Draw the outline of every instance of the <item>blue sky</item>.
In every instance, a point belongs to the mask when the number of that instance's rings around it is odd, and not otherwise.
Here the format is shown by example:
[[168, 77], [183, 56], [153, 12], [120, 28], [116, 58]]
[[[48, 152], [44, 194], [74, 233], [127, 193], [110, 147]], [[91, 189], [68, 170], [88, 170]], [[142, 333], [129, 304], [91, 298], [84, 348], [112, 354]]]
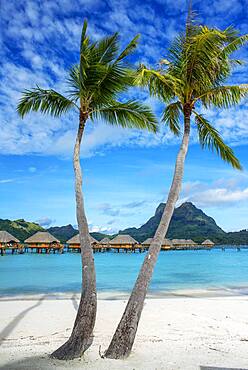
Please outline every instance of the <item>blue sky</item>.
[[[37, 84], [45, 88], [53, 88], [61, 92], [66, 90], [65, 79], [68, 68], [78, 60], [78, 51], [81, 28], [84, 17], [88, 19], [90, 36], [96, 40], [103, 36], [119, 31], [122, 46], [138, 33], [142, 34], [139, 46], [132, 59], [134, 63], [143, 62], [152, 66], [166, 55], [166, 50], [173, 37], [184, 28], [186, 13], [185, 1], [179, 0], [135, 1], [73, 0], [11, 1], [1, 3], [0, 72], [1, 85], [0, 136], [0, 218], [14, 219], [19, 218], [36, 221], [45, 226], [75, 224], [75, 212], [72, 161], [72, 149], [77, 127], [77, 116], [72, 112], [62, 119], [54, 119], [34, 113], [21, 120], [16, 113], [16, 105], [23, 89], [33, 87]], [[114, 232], [129, 226], [140, 226], [153, 214], [158, 203], [165, 200], [172, 177], [174, 164], [179, 142], [163, 126], [157, 135], [139, 131], [107, 126], [101, 122], [89, 123], [82, 147], [82, 164], [84, 171], [84, 187], [86, 209], [91, 231]], [[248, 104], [247, 99], [238, 107], [227, 110], [202, 111], [219, 130], [227, 143], [233, 147], [244, 168], [242, 172], [235, 171], [211, 153], [200, 149], [193, 129], [180, 201], [190, 201], [216, 219], [217, 223], [227, 231], [248, 228]], [[211, 26], [222, 28], [232, 25], [239, 29], [241, 33], [248, 33], [247, 0], [193, 1], [199, 21]], [[161, 105], [156, 99], [151, 99], [145, 91], [133, 91], [131, 96], [141, 99], [152, 106], [158, 117], [161, 111]], [[244, 65], [237, 70], [231, 79], [232, 83], [246, 83], [248, 66]], [[238, 56], [248, 61], [248, 47], [241, 50]]]

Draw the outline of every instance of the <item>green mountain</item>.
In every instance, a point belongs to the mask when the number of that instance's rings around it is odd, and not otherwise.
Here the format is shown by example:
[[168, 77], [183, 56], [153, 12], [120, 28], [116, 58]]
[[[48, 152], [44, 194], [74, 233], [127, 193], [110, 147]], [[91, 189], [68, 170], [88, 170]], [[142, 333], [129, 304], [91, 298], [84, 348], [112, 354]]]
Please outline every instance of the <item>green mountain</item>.
[[74, 229], [72, 225], [70, 223], [69, 225], [58, 227], [51, 227], [46, 230], [49, 232], [63, 243], [64, 243], [75, 235], [78, 234], [78, 230]]
[[[248, 245], [248, 230], [243, 230], [235, 232], [229, 232], [227, 233], [220, 228], [212, 218], [208, 216], [201, 210], [196, 207], [190, 202], [187, 202], [175, 209], [169, 228], [167, 235], [170, 239], [175, 238], [192, 239], [197, 242], [201, 242], [204, 240], [209, 238], [218, 244], [244, 244]], [[23, 242], [24, 240], [38, 231], [43, 231], [46, 230], [36, 223], [26, 221], [22, 219], [12, 221], [0, 219], [0, 230], [6, 230]], [[137, 241], [142, 242], [149, 237], [153, 237], [161, 218], [165, 205], [163, 202], [157, 208], [154, 216], [149, 219], [146, 223], [139, 228], [134, 227], [119, 231], [119, 234], [128, 234], [135, 238]], [[47, 229], [51, 234], [58, 238], [61, 242], [65, 242], [79, 232], [70, 224], [69, 225], [58, 227], [51, 227]], [[115, 235], [109, 235], [97, 232], [92, 232], [91, 234], [95, 239], [100, 240], [105, 237], [113, 238]]]
[[[222, 230], [211, 217], [207, 216], [204, 212], [196, 207], [191, 202], [187, 202], [175, 209], [169, 228], [167, 235], [169, 239], [175, 238], [192, 239], [197, 242], [201, 242], [208, 238], [219, 244], [224, 243], [238, 243], [242, 239], [242, 244], [248, 244], [248, 232], [227, 233]], [[163, 202], [157, 208], [154, 216], [149, 219], [146, 223], [139, 228], [129, 228], [118, 232], [121, 234], [128, 234], [135, 238], [137, 241], [142, 242], [149, 237], [153, 237], [161, 218], [165, 205]], [[240, 238], [240, 233], [242, 233], [242, 238]]]
[[0, 230], [4, 230], [7, 231], [17, 238], [22, 242], [27, 238], [32, 235], [38, 231], [44, 231], [44, 230], [39, 224], [31, 222], [28, 222], [23, 219], [13, 220], [13, 221], [6, 219], [5, 220], [1, 219], [0, 220]]

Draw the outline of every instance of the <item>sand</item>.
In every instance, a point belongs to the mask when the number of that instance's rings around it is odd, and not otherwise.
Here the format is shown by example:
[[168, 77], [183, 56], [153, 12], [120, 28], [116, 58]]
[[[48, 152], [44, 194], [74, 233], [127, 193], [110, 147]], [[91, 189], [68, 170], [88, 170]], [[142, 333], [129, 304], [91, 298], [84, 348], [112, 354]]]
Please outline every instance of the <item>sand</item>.
[[117, 295], [117, 300], [99, 299], [94, 343], [86, 353], [83, 358], [66, 362], [49, 359], [48, 355], [66, 340], [70, 333], [74, 320], [78, 303], [78, 296], [74, 294], [60, 295], [47, 296], [1, 297], [0, 302], [0, 369], [7, 369], [86, 369], [99, 370], [103, 369], [116, 370], [120, 369], [165, 370], [174, 370], [178, 369], [189, 370], [199, 369], [203, 370], [220, 368], [231, 369], [248, 369], [248, 297], [197, 297], [161, 298], [147, 299], [144, 308], [133, 351], [129, 358], [124, 360], [116, 360], [100, 359], [99, 350], [103, 352], [109, 344], [111, 337], [124, 309], [126, 300]]

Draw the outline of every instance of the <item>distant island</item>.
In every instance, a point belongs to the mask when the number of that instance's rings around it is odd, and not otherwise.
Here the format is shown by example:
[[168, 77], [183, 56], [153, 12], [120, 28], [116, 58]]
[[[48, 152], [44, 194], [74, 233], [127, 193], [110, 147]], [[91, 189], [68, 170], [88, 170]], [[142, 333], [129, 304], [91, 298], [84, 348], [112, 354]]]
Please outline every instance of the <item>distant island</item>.
[[[248, 244], [248, 229], [232, 232], [226, 232], [217, 225], [214, 219], [205, 214], [203, 211], [190, 202], [186, 202], [175, 209], [169, 229], [166, 237], [170, 239], [176, 238], [191, 239], [198, 243], [200, 243], [209, 237], [216, 244], [235, 244], [240, 245]], [[47, 230], [62, 242], [65, 242], [79, 232], [71, 225], [51, 227], [47, 229], [45, 229], [35, 222], [28, 222], [23, 219], [14, 220], [0, 219], [0, 230], [4, 230], [9, 232], [23, 242], [27, 238], [39, 231]], [[118, 234], [124, 234], [129, 234], [138, 241], [142, 242], [146, 239], [153, 236], [161, 218], [165, 205], [163, 202], [157, 208], [154, 215], [142, 226], [138, 228], [132, 227], [124, 230], [120, 230]], [[112, 238], [117, 235], [111, 235], [95, 232], [90, 233], [95, 239], [100, 240], [106, 236]]]

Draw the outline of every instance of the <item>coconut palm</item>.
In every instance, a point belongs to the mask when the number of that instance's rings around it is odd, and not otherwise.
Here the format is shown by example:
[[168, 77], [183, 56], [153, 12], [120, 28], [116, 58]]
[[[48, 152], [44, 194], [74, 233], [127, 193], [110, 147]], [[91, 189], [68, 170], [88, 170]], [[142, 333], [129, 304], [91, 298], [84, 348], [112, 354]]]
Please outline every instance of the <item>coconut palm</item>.
[[75, 177], [76, 211], [81, 249], [82, 265], [82, 294], [74, 326], [68, 341], [55, 351], [52, 356], [59, 359], [70, 359], [81, 356], [91, 344], [93, 339], [93, 330], [95, 322], [97, 301], [96, 296], [96, 285], [95, 270], [87, 220], [85, 213], [82, 189], [82, 176], [80, 164], [80, 148], [86, 123], [90, 120], [94, 121], [100, 119], [112, 125], [118, 125], [122, 127], [144, 129], [156, 132], [156, 118], [148, 107], [134, 100], [125, 101], [119, 100], [120, 94], [126, 91], [134, 82], [132, 70], [125, 63], [125, 58], [137, 47], [138, 35], [133, 39], [121, 53], [119, 49], [118, 33], [108, 37], [104, 38], [97, 42], [91, 42], [87, 34], [87, 23], [85, 20], [82, 31], [79, 64], [70, 69], [68, 81], [70, 89], [66, 97], [51, 89], [47, 90], [37, 87], [31, 90], [26, 90], [19, 102], [17, 109], [22, 118], [31, 111], [37, 111], [59, 117], [71, 110], [75, 110], [79, 117], [79, 122], [74, 151], [73, 161]]
[[138, 72], [137, 83], [143, 86], [147, 86], [151, 95], [160, 99], [165, 105], [161, 121], [176, 135], [182, 135], [182, 140], [176, 161], [173, 179], [164, 211], [162, 217], [142, 266], [123, 315], [105, 355], [109, 358], [121, 358], [129, 355], [133, 345], [145, 298], [162, 243], [166, 235], [179, 195], [183, 177], [184, 165], [189, 143], [191, 125], [193, 124], [198, 135], [201, 146], [206, 147], [216, 152], [225, 161], [230, 164], [236, 169], [241, 169], [241, 165], [231, 149], [223, 141], [220, 134], [201, 112], [200, 108], [228, 108], [237, 104], [248, 93], [248, 85], [224, 85], [225, 80], [229, 77], [234, 66], [242, 63], [238, 60], [232, 59], [230, 55], [245, 43], [248, 39], [248, 35], [239, 37], [236, 31], [230, 27], [222, 31], [215, 28], [211, 29], [205, 26], [196, 26], [191, 20], [187, 25], [185, 33], [177, 37], [169, 49], [168, 58], [161, 61], [159, 69], [151, 69], [141, 66]]

